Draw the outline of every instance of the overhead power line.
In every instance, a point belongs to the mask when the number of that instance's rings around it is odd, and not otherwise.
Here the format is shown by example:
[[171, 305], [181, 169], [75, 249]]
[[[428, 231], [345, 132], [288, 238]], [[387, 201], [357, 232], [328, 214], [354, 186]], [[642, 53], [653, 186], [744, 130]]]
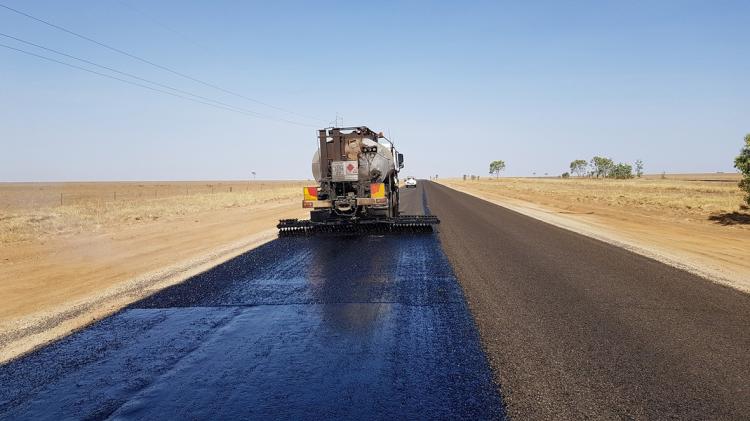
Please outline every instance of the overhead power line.
[[154, 25], [159, 27], [166, 31], [187, 42], [206, 51], [210, 51], [210, 48], [193, 40], [191, 37], [163, 23], [158, 19], [143, 10], [124, 0], [117, 0], [124, 7], [136, 13], [150, 22]]
[[[213, 107], [259, 118], [269, 118], [268, 116], [260, 115], [257, 113], [232, 107], [217, 104], [187, 96], [135, 82], [115, 76], [100, 72], [52, 58], [0, 43], [1, 47], [41, 59], [56, 63], [79, 70], [122, 82], [128, 84], [153, 91], [158, 92], [179, 98]], [[278, 119], [281, 121], [292, 124], [309, 127], [318, 127], [313, 125], [288, 120]]]
[[308, 116], [252, 98], [228, 89], [226, 89], [212, 83], [204, 81], [173, 69], [156, 63], [115, 47], [109, 45], [89, 37], [63, 27], [0, 3], [0, 7], [8, 10], [20, 15], [82, 39], [123, 55], [184, 78], [234, 96], [283, 112], [296, 115], [300, 117], [321, 121], [326, 121], [316, 117]]
[[1, 36], [41, 49], [103, 69], [147, 83], [177, 92], [186, 95], [217, 104], [226, 108], [231, 108], [237, 111], [253, 115], [259, 118], [263, 118], [272, 120], [313, 127], [315, 126], [290, 120], [268, 115], [245, 109], [220, 101], [154, 81], [135, 75], [131, 73], [125, 72], [84, 59], [22, 39], [4, 33], [0, 33]]

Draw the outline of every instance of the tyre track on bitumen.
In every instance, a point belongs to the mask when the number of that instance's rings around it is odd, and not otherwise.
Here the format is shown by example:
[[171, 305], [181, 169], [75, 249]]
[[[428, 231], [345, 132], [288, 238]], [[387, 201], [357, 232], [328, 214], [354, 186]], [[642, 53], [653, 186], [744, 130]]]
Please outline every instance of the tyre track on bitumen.
[[480, 331], [483, 345], [502, 389], [509, 417], [520, 419], [746, 419], [750, 411], [750, 301], [748, 295], [628, 251], [527, 217], [496, 205], [437, 184], [424, 182], [431, 210], [441, 218], [440, 241], [458, 277]]
[[[132, 305], [118, 313], [35, 352], [0, 366], [0, 419], [190, 418], [195, 419], [262, 418], [366, 418], [504, 418], [504, 410], [472, 319], [450, 265], [441, 250], [436, 235], [281, 238]], [[421, 186], [415, 191], [403, 191], [402, 203], [409, 212], [420, 212], [424, 198]]]

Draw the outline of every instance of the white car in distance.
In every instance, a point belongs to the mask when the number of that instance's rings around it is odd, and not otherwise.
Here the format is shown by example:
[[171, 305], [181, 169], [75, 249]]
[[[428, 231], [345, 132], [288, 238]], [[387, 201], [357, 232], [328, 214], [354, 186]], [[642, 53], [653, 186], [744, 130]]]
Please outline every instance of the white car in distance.
[[405, 187], [408, 188], [416, 188], [417, 186], [417, 182], [416, 178], [410, 176], [406, 178], [405, 183]]

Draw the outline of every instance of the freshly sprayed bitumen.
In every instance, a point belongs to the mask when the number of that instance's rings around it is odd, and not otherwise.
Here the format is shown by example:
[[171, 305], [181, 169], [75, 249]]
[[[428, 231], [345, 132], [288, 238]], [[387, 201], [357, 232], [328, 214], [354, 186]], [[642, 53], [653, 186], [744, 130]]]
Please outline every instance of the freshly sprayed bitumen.
[[[504, 418], [503, 407], [461, 290], [434, 234], [423, 235], [281, 238], [135, 304], [117, 314], [42, 349], [0, 367], [0, 419], [121, 418], [187, 418], [191, 419], [270, 418], [312, 419], [321, 418], [456, 418], [489, 419]], [[422, 189], [401, 194], [406, 207], [422, 205]]]

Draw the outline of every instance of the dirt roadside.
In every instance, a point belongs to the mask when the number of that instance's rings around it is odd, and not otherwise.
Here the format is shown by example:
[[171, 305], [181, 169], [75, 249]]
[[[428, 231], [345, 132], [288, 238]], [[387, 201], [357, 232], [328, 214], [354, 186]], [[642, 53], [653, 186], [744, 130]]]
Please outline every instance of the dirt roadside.
[[114, 312], [128, 304], [167, 286], [180, 282], [213, 266], [276, 238], [275, 225], [280, 218], [295, 218], [305, 216], [297, 202], [284, 201], [280, 203], [265, 203], [247, 207], [197, 213], [152, 224], [129, 226], [103, 232], [54, 237], [39, 241], [4, 246], [0, 266], [0, 294], [3, 298], [0, 308], [0, 362], [8, 360], [69, 333]]
[[625, 207], [621, 208], [593, 203], [553, 201], [548, 198], [539, 197], [539, 203], [527, 195], [522, 199], [513, 196], [515, 192], [509, 191], [504, 194], [500, 188], [494, 191], [481, 190], [468, 183], [440, 180], [443, 185], [551, 224], [615, 245], [745, 292], [750, 292], [750, 261], [747, 257], [750, 252], [750, 236], [746, 227], [736, 226], [726, 226], [705, 220], [701, 221], [657, 212], [645, 212]]

